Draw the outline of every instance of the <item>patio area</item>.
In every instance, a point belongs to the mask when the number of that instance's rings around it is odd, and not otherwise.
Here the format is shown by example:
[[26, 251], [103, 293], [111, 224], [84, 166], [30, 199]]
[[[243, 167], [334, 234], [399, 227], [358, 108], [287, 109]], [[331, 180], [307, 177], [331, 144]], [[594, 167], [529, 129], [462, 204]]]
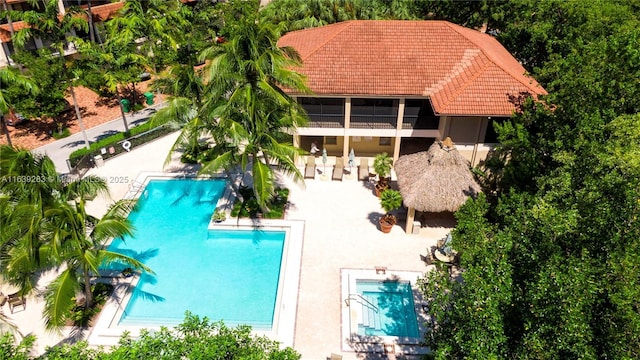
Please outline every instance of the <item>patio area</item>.
[[[383, 213], [379, 200], [373, 193], [372, 184], [344, 176], [343, 181], [307, 179], [305, 185], [296, 184], [286, 177], [281, 179], [282, 184], [290, 189], [290, 206], [287, 215], [289, 220], [304, 220], [304, 233], [297, 312], [293, 347], [302, 354], [302, 359], [325, 359], [332, 353], [341, 354], [345, 360], [365, 357], [343, 348], [341, 334], [341, 313], [344, 303], [341, 293], [341, 269], [373, 269], [381, 266], [391, 271], [404, 271], [425, 272], [429, 269], [421, 257], [427, 254], [428, 249], [449, 232], [453, 224], [452, 219], [439, 221], [437, 227], [420, 228], [419, 234], [406, 234], [403, 229], [405, 223], [399, 222], [389, 234], [383, 234], [378, 228], [378, 219]], [[101, 176], [108, 181], [112, 178], [120, 180], [126, 178], [129, 182], [109, 182], [113, 199], [121, 199], [128, 191], [131, 183], [140, 172], [177, 171], [193, 170], [175, 161], [163, 167], [168, 150], [178, 134], [171, 134], [106, 162], [102, 167], [90, 170], [90, 174]], [[33, 333], [39, 337], [36, 346], [40, 352], [70, 336], [80, 337], [87, 334], [70, 334], [70, 329], [65, 329], [62, 334], [51, 334], [44, 331], [41, 316], [42, 302], [35, 298], [29, 298], [26, 310], [11, 314], [5, 310], [5, 316], [20, 326], [24, 333]], [[111, 200], [98, 198], [88, 206], [88, 211], [97, 216], [102, 215]]]

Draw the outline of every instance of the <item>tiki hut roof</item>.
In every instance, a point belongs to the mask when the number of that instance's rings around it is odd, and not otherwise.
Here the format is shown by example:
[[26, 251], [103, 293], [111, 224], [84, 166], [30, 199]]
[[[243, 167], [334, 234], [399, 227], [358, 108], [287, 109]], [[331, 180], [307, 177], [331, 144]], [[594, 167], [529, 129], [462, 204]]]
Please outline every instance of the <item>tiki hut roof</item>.
[[405, 206], [414, 208], [419, 211], [430, 212], [456, 211], [460, 206], [464, 204], [469, 196], [475, 196], [481, 191], [479, 186], [474, 179], [469, 167], [469, 162], [461, 156], [449, 138], [442, 141], [437, 141], [429, 147], [428, 151], [401, 156], [394, 166], [397, 177], [398, 186], [403, 198]]

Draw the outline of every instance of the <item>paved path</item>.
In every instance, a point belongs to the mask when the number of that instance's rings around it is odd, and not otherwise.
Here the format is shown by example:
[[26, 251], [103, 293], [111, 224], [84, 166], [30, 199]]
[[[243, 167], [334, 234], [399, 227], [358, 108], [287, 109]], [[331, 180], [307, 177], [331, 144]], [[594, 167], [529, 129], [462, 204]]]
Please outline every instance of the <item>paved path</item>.
[[[37, 148], [33, 150], [35, 152], [44, 153], [52, 159], [58, 172], [62, 174], [67, 174], [70, 170], [67, 164], [67, 160], [72, 152], [85, 146], [85, 142], [82, 132], [80, 132], [67, 137], [53, 142]], [[106, 137], [125, 130], [123, 119], [120, 117], [111, 121], [86, 130], [87, 137], [91, 143], [98, 141]], [[127, 123], [130, 128], [137, 126], [147, 121], [152, 114], [158, 109], [163, 107], [165, 103], [158, 103], [135, 113], [126, 115]]]

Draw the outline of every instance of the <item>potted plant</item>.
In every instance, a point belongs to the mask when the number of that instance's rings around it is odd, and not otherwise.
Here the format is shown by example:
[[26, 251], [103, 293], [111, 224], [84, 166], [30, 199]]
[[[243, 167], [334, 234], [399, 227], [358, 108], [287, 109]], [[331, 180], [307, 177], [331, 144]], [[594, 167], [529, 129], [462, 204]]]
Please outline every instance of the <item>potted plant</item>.
[[389, 178], [393, 162], [393, 159], [385, 152], [375, 156], [373, 166], [375, 171], [378, 176], [378, 181], [375, 186], [376, 196], [379, 197], [382, 192], [389, 188]]
[[217, 223], [219, 223], [226, 220], [226, 214], [223, 210], [219, 209], [216, 209], [213, 214], [212, 216], [212, 220]]
[[380, 200], [381, 206], [385, 211], [387, 213], [380, 218], [380, 228], [383, 233], [389, 233], [391, 229], [396, 223], [397, 219], [395, 215], [391, 214], [391, 211], [395, 210], [401, 207], [403, 199], [399, 191], [391, 189], [387, 189], [380, 194]]

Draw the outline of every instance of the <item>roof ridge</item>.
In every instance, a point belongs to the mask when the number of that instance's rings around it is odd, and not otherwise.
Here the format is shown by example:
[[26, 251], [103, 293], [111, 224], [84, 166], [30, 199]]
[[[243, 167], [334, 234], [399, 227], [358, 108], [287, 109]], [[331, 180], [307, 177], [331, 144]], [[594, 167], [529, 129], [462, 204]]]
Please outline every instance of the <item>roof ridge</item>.
[[[303, 61], [308, 58], [330, 41], [334, 39], [335, 37], [353, 24], [353, 23], [358, 20], [346, 20], [348, 21], [339, 22], [324, 26], [336, 26], [336, 27], [341, 24], [342, 28], [331, 36], [327, 38], [324, 42], [321, 43], [308, 53], [306, 57], [300, 59], [304, 60]], [[313, 28], [308, 28], [311, 29], [315, 29], [325, 27], [323, 26], [319, 27]]]
[[[532, 91], [533, 93], [537, 93], [543, 87], [539, 86], [534, 86], [531, 81], [524, 82], [518, 77], [524, 76], [535, 81], [532, 77], [528, 76], [525, 68], [525, 73], [514, 73], [510, 68], [504, 67], [501, 61], [499, 61], [495, 54], [486, 50], [484, 44], [476, 41], [463, 32], [470, 31], [476, 32], [480, 35], [485, 36], [498, 44], [504, 51], [508, 52], [510, 56], [512, 56], [497, 39], [492, 36], [485, 33], [482, 33], [476, 30], [464, 27], [447, 21], [443, 21], [447, 26], [462, 36], [467, 40], [473, 43], [486, 56], [489, 61], [504, 71], [517, 81]], [[518, 64], [522, 65], [518, 61]]]
[[[450, 95], [448, 101], [444, 102], [442, 108], [443, 110], [456, 99], [457, 99], [458, 95], [468, 88], [468, 86], [484, 72], [489, 66], [491, 64], [495, 65], [493, 62], [489, 61], [482, 65], [480, 70], [470, 77], [468, 81], [464, 82], [463, 85], [458, 88], [457, 91], [453, 92], [451, 97]], [[445, 89], [441, 89], [441, 91]], [[442, 113], [444, 112], [439, 112]]]
[[476, 58], [482, 51], [478, 49], [466, 49], [461, 60], [455, 64], [447, 75], [436, 83], [424, 89], [425, 94], [430, 90], [434, 93], [438, 92], [443, 89], [438, 89], [438, 87], [443, 87], [448, 84], [455, 78], [462, 72], [473, 65], [472, 60]]

